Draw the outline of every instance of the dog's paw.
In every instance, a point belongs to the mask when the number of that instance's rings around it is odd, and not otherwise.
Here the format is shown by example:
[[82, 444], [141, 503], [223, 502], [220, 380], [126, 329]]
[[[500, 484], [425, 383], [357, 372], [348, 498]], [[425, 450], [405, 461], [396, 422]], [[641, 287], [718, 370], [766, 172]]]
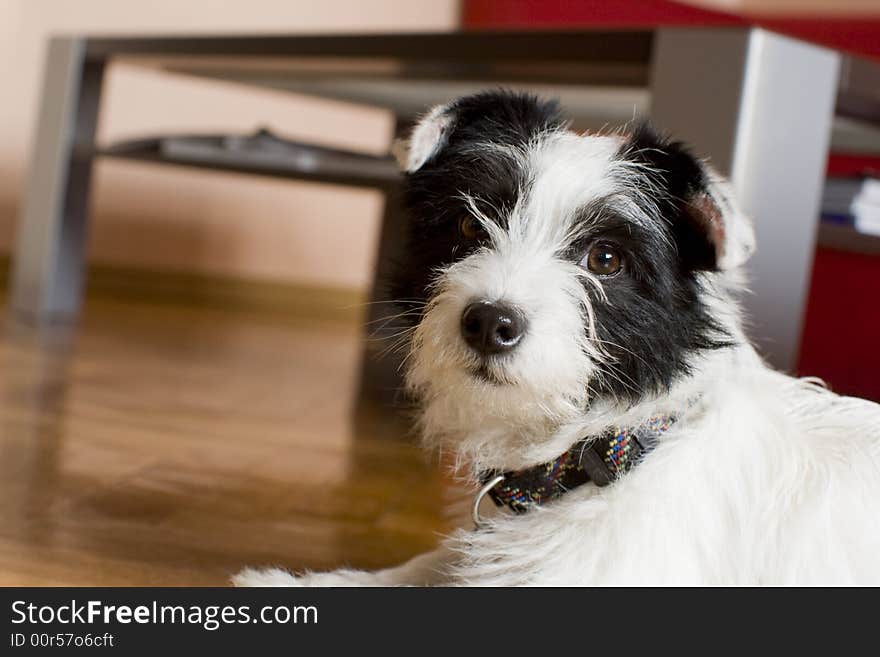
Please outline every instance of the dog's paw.
[[263, 569], [245, 568], [231, 578], [232, 584], [237, 587], [298, 587], [305, 586], [301, 579], [282, 569], [278, 568], [267, 568]]

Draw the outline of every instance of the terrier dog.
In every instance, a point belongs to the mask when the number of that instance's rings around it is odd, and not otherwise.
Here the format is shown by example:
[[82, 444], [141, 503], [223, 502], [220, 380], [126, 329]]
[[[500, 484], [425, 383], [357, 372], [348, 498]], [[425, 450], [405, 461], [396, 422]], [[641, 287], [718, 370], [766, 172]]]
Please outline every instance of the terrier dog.
[[[502, 90], [469, 96], [434, 109], [413, 129], [404, 166], [412, 233], [396, 291], [416, 317], [405, 379], [421, 405], [421, 428], [426, 445], [452, 452], [482, 488], [474, 506], [477, 528], [452, 534], [436, 551], [379, 573], [344, 570], [295, 576], [277, 569], [244, 571], [233, 580], [240, 585], [329, 585], [880, 584], [880, 405], [831, 393], [815, 380], [795, 379], [767, 368], [745, 337], [736, 296], [744, 287], [742, 268], [754, 248], [753, 230], [724, 180], [680, 145], [644, 126], [620, 134], [579, 135], [569, 131], [556, 103]], [[486, 519], [477, 506], [484, 495], [506, 509]]]

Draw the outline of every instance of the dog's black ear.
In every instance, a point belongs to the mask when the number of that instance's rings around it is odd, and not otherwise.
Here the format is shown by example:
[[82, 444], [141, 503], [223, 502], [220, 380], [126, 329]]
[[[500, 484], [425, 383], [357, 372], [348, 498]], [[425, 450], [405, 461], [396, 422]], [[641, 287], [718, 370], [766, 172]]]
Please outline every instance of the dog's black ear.
[[447, 104], [435, 107], [420, 119], [412, 131], [408, 140], [397, 143], [394, 150], [401, 167], [408, 173], [415, 173], [435, 158], [447, 147], [465, 147], [470, 144], [483, 142], [508, 146], [526, 146], [538, 133], [563, 127], [565, 122], [558, 104], [555, 100], [546, 100], [527, 93], [498, 89], [461, 97]]
[[670, 225], [684, 263], [691, 269], [706, 270], [727, 270], [743, 265], [754, 250], [754, 234], [750, 220], [742, 213], [733, 201], [726, 181], [693, 155], [685, 145], [661, 135], [645, 123], [637, 128], [623, 146], [622, 156], [645, 167], [641, 173], [648, 177], [652, 184], [659, 187], [665, 200], [660, 207]]

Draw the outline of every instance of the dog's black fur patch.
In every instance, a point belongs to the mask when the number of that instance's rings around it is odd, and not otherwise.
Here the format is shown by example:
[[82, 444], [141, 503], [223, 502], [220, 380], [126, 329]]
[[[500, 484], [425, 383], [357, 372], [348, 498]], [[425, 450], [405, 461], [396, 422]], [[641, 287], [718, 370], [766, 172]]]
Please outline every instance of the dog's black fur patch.
[[[596, 318], [596, 329], [605, 349], [612, 357], [612, 362], [603, 365], [594, 392], [636, 401], [647, 394], [664, 392], [678, 376], [688, 373], [689, 357], [701, 351], [731, 346], [731, 338], [710, 314], [702, 300], [698, 272], [716, 268], [715, 248], [706, 232], [689, 210], [689, 201], [708, 190], [704, 169], [683, 145], [660, 136], [643, 123], [622, 146], [617, 156], [648, 166], [638, 174], [645, 176], [645, 185], [660, 189], [663, 197], [654, 199], [661, 214], [656, 219], [656, 230], [646, 230], [612, 213], [601, 214], [592, 233], [621, 246], [626, 264], [622, 273], [603, 282], [609, 302], [605, 303], [594, 290], [589, 288]], [[642, 208], [648, 216], [656, 213], [656, 208]]]
[[420, 169], [407, 175], [404, 202], [411, 218], [406, 243], [406, 260], [398, 265], [392, 291], [397, 299], [425, 300], [436, 270], [468, 255], [479, 245], [479, 240], [464, 240], [457, 228], [460, 218], [469, 214], [461, 195], [466, 193], [477, 199], [481, 211], [503, 226], [506, 221], [506, 211], [513, 207], [519, 192], [527, 184], [526, 173], [510, 158], [477, 145], [482, 143], [521, 148], [543, 132], [561, 127], [565, 124], [556, 101], [543, 101], [532, 95], [499, 90], [464, 97], [451, 104], [447, 111], [451, 121], [442, 146]]
[[646, 122], [639, 124], [620, 151], [620, 157], [647, 166], [646, 175], [665, 192], [665, 197], [657, 199], [672, 232], [681, 257], [690, 269], [716, 270], [716, 249], [707, 232], [707, 224], [701, 223], [689, 204], [692, 200], [708, 192], [708, 183], [704, 169], [686, 146], [681, 142], [672, 140], [659, 134]]
[[[593, 303], [598, 334], [610, 359], [590, 386], [591, 396], [608, 396], [633, 401], [668, 388], [677, 376], [687, 373], [689, 357], [698, 352], [730, 345], [730, 338], [711, 316], [700, 298], [699, 271], [715, 269], [715, 248], [703, 228], [688, 211], [688, 202], [708, 184], [701, 165], [681, 144], [664, 139], [644, 124], [621, 147], [617, 157], [644, 165], [645, 184], [664, 190], [654, 228], [640, 227], [603, 206], [583, 209], [591, 214], [589, 235], [568, 256], [578, 262], [592, 242], [600, 238], [617, 244], [625, 256], [624, 270], [603, 282], [609, 301], [603, 301], [591, 286], [587, 287]], [[529, 95], [498, 91], [461, 98], [447, 109], [451, 120], [442, 145], [420, 169], [406, 176], [405, 202], [411, 218], [405, 260], [400, 264], [393, 288], [396, 298], [421, 302], [427, 300], [438, 269], [467, 256], [479, 245], [479, 240], [465, 240], [456, 226], [467, 210], [460, 197], [464, 192], [480, 200], [482, 210], [502, 226], [519, 193], [527, 189], [530, 172], [522, 170], [517, 161], [484, 144], [523, 147], [543, 132], [565, 126], [558, 105]]]

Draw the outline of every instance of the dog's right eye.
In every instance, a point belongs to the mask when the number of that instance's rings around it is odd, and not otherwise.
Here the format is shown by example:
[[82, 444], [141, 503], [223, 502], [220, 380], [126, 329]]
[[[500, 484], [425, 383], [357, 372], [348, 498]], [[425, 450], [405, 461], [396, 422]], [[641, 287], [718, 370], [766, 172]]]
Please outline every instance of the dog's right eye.
[[623, 259], [618, 249], [612, 245], [604, 242], [600, 242], [593, 245], [588, 252], [579, 263], [582, 267], [586, 267], [589, 271], [600, 276], [612, 276], [620, 271], [623, 265]]
[[482, 236], [483, 230], [477, 219], [470, 215], [464, 215], [459, 219], [458, 226], [458, 230], [462, 237], [468, 240], [475, 240]]

